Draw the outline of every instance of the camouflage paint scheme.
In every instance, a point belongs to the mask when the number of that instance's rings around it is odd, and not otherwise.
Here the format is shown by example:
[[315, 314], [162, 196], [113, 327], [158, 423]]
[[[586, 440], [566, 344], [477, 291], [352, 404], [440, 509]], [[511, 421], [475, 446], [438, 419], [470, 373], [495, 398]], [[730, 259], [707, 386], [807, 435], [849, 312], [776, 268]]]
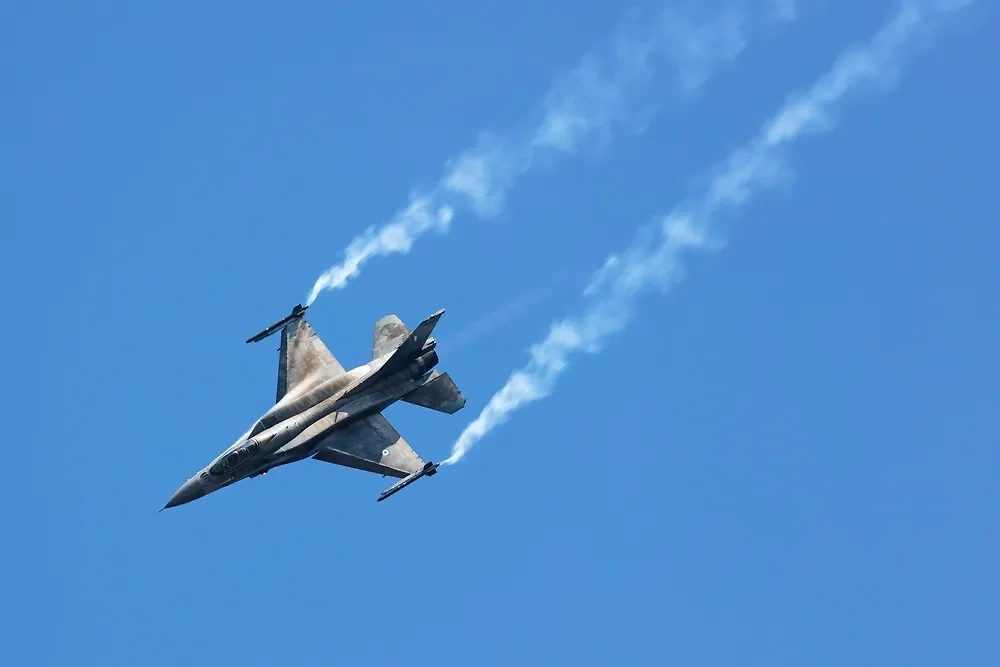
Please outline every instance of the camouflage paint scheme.
[[371, 362], [346, 371], [305, 320], [305, 308], [297, 305], [290, 315], [246, 342], [256, 342], [276, 332], [281, 331], [276, 402], [244, 435], [180, 487], [163, 509], [188, 503], [241, 480], [263, 474], [274, 468], [307, 458], [403, 479], [380, 496], [380, 501], [421, 477], [436, 473], [437, 464], [425, 463], [380, 412], [399, 400], [450, 414], [464, 407], [466, 399], [447, 373], [433, 370], [439, 360], [430, 334], [445, 310], [434, 313], [411, 332], [396, 315], [386, 315], [375, 324]]

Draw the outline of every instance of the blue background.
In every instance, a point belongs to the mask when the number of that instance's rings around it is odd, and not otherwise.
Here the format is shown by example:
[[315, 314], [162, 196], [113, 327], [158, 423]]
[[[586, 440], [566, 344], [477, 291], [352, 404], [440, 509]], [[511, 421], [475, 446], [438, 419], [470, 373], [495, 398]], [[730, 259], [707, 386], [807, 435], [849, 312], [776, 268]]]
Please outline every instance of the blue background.
[[[360, 3], [21, 3], [0, 8], [0, 197], [6, 241], [2, 246], [5, 439], [2, 660], [6, 664], [295, 664], [978, 665], [1000, 664], [998, 555], [1000, 206], [996, 197], [998, 12], [984, 0], [953, 20], [890, 93], [866, 96], [838, 118], [838, 130], [795, 147], [792, 188], [756, 200], [742, 212], [723, 252], [693, 258], [686, 281], [667, 297], [645, 298], [637, 324], [570, 370], [551, 399], [529, 406], [479, 444], [461, 463], [381, 504], [373, 501], [390, 480], [313, 462], [283, 468], [178, 509], [155, 513], [181, 483], [244, 432], [273, 399], [277, 342], [246, 346], [242, 341], [304, 299], [314, 280], [366, 226], [391, 218], [413, 188], [433, 187], [448, 160], [473, 144], [481, 130], [516, 128], [543, 96], [553, 78], [606, 38], [622, 11], [614, 0], [481, 3]], [[792, 24], [756, 40], [691, 103], [667, 107], [644, 133], [525, 175], [494, 220], [459, 215], [449, 236], [428, 235], [409, 255], [374, 261], [348, 290], [322, 294], [309, 319], [345, 367], [368, 360], [374, 320], [392, 311], [412, 325], [441, 306], [442, 363], [470, 398], [468, 408], [452, 417], [403, 404], [386, 414], [423, 457], [438, 460], [557, 316], [575, 313], [590, 269], [629, 242], [636, 227], [681, 201], [709, 168], [755, 133], [792, 91], [808, 86], [846, 45], [866, 39], [891, 15], [892, 2], [813, 5]], [[448, 348], [474, 322], [545, 286], [513, 319]]]

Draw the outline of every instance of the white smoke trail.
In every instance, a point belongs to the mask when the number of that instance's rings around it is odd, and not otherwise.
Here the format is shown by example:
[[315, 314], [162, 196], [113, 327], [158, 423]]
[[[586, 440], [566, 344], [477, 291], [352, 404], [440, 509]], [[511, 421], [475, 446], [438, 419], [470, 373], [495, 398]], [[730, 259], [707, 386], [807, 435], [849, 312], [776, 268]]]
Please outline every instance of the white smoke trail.
[[[306, 301], [311, 305], [323, 290], [344, 288], [371, 258], [409, 252], [416, 240], [430, 231], [447, 234], [457, 210], [467, 206], [480, 218], [498, 213], [516, 177], [555, 157], [575, 153], [588, 139], [607, 140], [615, 129], [642, 130], [657, 101], [647, 99], [653, 90], [679, 89], [680, 96], [694, 95], [719, 67], [735, 58], [745, 47], [748, 18], [735, 4], [708, 21], [698, 23], [671, 6], [650, 17], [630, 13], [618, 28], [605, 52], [586, 56], [572, 72], [556, 80], [541, 104], [541, 119], [527, 129], [502, 138], [487, 135], [481, 138], [478, 145], [446, 164], [446, 173], [429, 193], [411, 196], [410, 204], [381, 226], [371, 226], [347, 246], [343, 260], [318, 277]], [[769, 10], [762, 12], [765, 23], [783, 23], [795, 17], [795, 0], [770, 0]], [[677, 79], [673, 87], [658, 84], [657, 73], [664, 63], [673, 68]]]
[[867, 44], [851, 49], [838, 58], [831, 69], [808, 90], [791, 98], [748, 144], [730, 154], [701, 197], [671, 213], [656, 226], [644, 228], [629, 250], [619, 255], [612, 255], [594, 276], [584, 293], [590, 304], [582, 316], [555, 323], [545, 339], [530, 349], [531, 360], [525, 367], [514, 372], [478, 416], [459, 435], [445, 464], [456, 464], [482, 437], [507, 420], [515, 410], [549, 395], [559, 377], [566, 369], [573, 352], [595, 353], [600, 350], [608, 336], [626, 327], [632, 315], [634, 299], [643, 289], [652, 286], [666, 290], [682, 277], [681, 256], [686, 249], [713, 250], [722, 246], [709, 235], [712, 218], [724, 208], [737, 209], [751, 196], [775, 184], [782, 170], [781, 151], [807, 133], [832, 130], [829, 114], [835, 106], [867, 84], [883, 86], [890, 83], [905, 56], [920, 43], [919, 37], [927, 36], [944, 16], [972, 0], [907, 0], [893, 17]]

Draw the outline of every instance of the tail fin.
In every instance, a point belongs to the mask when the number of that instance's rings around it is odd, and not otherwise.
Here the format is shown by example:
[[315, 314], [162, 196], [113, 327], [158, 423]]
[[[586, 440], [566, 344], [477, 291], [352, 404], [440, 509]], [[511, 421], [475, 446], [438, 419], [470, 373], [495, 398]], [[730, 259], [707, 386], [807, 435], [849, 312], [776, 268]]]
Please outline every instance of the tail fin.
[[376, 359], [394, 350], [411, 332], [396, 314], [389, 314], [377, 321], [374, 328], [374, 335], [372, 353], [372, 359]]
[[[347, 392], [345, 396], [356, 394], [367, 389], [389, 375], [405, 368], [422, 354], [432, 350], [436, 343], [430, 334], [445, 311], [441, 309], [422, 321], [413, 333], [400, 339], [379, 336], [387, 329], [406, 328], [398, 319], [391, 315], [380, 320], [376, 327], [376, 338], [373, 348], [373, 354], [385, 348], [385, 341], [401, 340], [393, 352], [377, 370]], [[435, 355], [431, 364], [437, 364]]]
[[420, 323], [412, 334], [402, 339], [393, 353], [381, 368], [379, 372], [389, 373], [403, 368], [419, 355], [427, 343], [432, 340], [430, 334], [445, 311], [441, 309], [431, 315]]
[[372, 359], [376, 359], [394, 351], [398, 353], [392, 356], [411, 356], [424, 346], [428, 340], [433, 341], [429, 336], [431, 332], [444, 312], [443, 308], [428, 317], [418, 325], [417, 329], [413, 332], [394, 314], [385, 315], [375, 323], [372, 351]]
[[400, 399], [406, 402], [449, 414], [453, 414], [462, 408], [466, 402], [466, 398], [448, 374], [433, 371], [422, 386]]

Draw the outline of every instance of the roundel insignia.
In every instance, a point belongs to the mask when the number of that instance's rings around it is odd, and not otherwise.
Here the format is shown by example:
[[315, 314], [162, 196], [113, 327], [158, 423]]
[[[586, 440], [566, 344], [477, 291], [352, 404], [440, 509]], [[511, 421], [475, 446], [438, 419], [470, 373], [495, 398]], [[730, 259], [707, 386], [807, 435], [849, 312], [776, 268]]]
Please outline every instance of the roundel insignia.
[[387, 448], [382, 450], [382, 456], [388, 456], [389, 454], [389, 449]]

